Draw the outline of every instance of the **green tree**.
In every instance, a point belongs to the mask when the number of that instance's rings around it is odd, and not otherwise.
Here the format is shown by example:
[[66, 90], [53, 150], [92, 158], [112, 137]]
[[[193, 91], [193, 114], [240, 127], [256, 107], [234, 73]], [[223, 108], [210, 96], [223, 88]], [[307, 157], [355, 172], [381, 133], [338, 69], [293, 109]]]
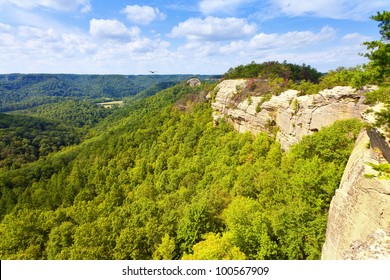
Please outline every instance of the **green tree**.
[[225, 220], [229, 234], [231, 234], [231, 242], [236, 246], [250, 259], [278, 259], [278, 245], [276, 236], [274, 235], [272, 226], [262, 206], [256, 201], [250, 198], [244, 197], [236, 197], [224, 212]]
[[204, 240], [194, 245], [192, 254], [185, 254], [182, 259], [185, 260], [245, 260], [246, 258], [245, 254], [237, 247], [232, 244], [230, 234], [226, 233], [222, 237], [221, 234], [210, 233], [206, 234]]
[[377, 14], [372, 16], [371, 19], [379, 22], [378, 26], [380, 29], [381, 39], [375, 41], [365, 42], [364, 44], [367, 48], [368, 52], [363, 55], [369, 58], [370, 62], [367, 66], [367, 70], [372, 73], [374, 73], [378, 81], [389, 85], [390, 81], [389, 79], [390, 73], [390, 11], [384, 11], [382, 12], [377, 12]]
[[176, 246], [175, 244], [175, 240], [168, 235], [170, 234], [165, 234], [157, 248], [154, 252], [153, 255], [153, 259], [158, 260], [173, 260], [175, 256], [175, 250]]
[[47, 247], [46, 250], [48, 259], [68, 259], [71, 257], [69, 251], [69, 247], [73, 246], [73, 236], [75, 232], [76, 226], [72, 222], [66, 221], [59, 226], [52, 229], [49, 235], [49, 239], [47, 243]]

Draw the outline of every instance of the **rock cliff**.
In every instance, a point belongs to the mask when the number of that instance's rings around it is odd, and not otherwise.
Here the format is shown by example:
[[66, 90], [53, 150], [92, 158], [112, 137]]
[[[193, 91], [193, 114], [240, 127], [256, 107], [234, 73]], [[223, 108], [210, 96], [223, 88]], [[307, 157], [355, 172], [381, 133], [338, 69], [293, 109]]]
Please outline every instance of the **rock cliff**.
[[246, 84], [246, 80], [242, 79], [240, 80], [226, 80], [220, 83], [217, 87], [217, 92], [212, 104], [214, 121], [218, 121], [221, 117], [227, 117], [238, 131], [243, 132], [249, 131], [255, 134], [263, 131], [271, 134], [277, 131], [277, 138], [284, 149], [288, 149], [292, 145], [296, 143], [304, 136], [312, 133], [339, 120], [353, 118], [361, 118], [361, 114], [369, 107], [364, 104], [363, 91], [358, 91], [350, 87], [338, 87], [328, 90], [324, 90], [314, 95], [299, 96], [299, 92], [295, 90], [289, 90], [282, 93], [278, 96], [273, 96], [269, 101], [263, 102], [263, 97], [259, 96], [252, 96], [236, 104], [232, 101], [237, 93], [244, 88]]
[[387, 161], [382, 157], [380, 152], [368, 148], [369, 144], [371, 140], [366, 131], [363, 131], [358, 138], [343, 175], [339, 188], [336, 193], [331, 202], [328, 220], [326, 238], [322, 253], [322, 259], [390, 259], [390, 180], [380, 179], [380, 174], [371, 167], [368, 163], [377, 165]]
[[[383, 179], [378, 171], [373, 170], [372, 166], [387, 162], [390, 158], [390, 149], [376, 128], [360, 133], [345, 170], [338, 190], [333, 198], [330, 206], [325, 243], [323, 247], [322, 259], [390, 259], [390, 180]], [[284, 149], [288, 149], [291, 145], [297, 142], [304, 136], [312, 133], [341, 119], [358, 118], [370, 123], [374, 121], [374, 114], [368, 111], [379, 111], [384, 105], [370, 107], [364, 104], [364, 91], [358, 91], [350, 87], [338, 87], [328, 90], [324, 90], [315, 95], [299, 96], [299, 91], [289, 90], [264, 102], [263, 97], [259, 96], [252, 96], [239, 102], [235, 102], [236, 97], [246, 86], [246, 80], [241, 80], [225, 80], [218, 85], [212, 103], [213, 117], [216, 122], [221, 118], [227, 118], [239, 132], [249, 131], [255, 134], [262, 132], [273, 134], [277, 131], [277, 137]]]

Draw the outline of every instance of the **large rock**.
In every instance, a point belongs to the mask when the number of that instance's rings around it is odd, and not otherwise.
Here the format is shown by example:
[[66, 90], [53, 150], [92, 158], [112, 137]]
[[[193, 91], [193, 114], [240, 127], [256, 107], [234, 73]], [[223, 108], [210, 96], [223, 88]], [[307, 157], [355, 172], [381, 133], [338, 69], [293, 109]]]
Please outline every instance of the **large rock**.
[[379, 151], [368, 148], [370, 139], [366, 131], [363, 131], [358, 138], [343, 175], [340, 186], [331, 202], [327, 226], [326, 237], [326, 241], [323, 247], [322, 255], [322, 259], [390, 259], [390, 180], [380, 179], [380, 174], [371, 167], [368, 163], [376, 164], [388, 162], [384, 160]]
[[198, 86], [202, 84], [201, 83], [200, 79], [196, 78], [192, 78], [187, 81], [187, 85], [191, 86], [192, 87]]
[[267, 129], [265, 127], [269, 120], [269, 115], [264, 112], [256, 113], [256, 107], [262, 98], [258, 97], [252, 97], [252, 103], [247, 99], [242, 101], [237, 105], [232, 101], [233, 97], [243, 89], [246, 84], [246, 80], [242, 79], [237, 80], [226, 80], [220, 83], [217, 87], [218, 91], [212, 103], [214, 121], [217, 121], [221, 118], [228, 117], [237, 131], [242, 132], [249, 131], [256, 134]]
[[278, 130], [277, 137], [281, 144], [283, 149], [287, 149], [292, 145], [296, 143], [304, 136], [312, 133], [339, 120], [354, 118], [361, 118], [361, 114], [370, 106], [364, 104], [363, 91], [358, 91], [350, 87], [343, 87], [339, 86], [329, 90], [324, 90], [314, 95], [299, 96], [299, 91], [293, 90], [289, 90], [282, 93], [278, 96], [273, 96], [269, 101], [262, 103], [262, 97], [251, 96], [250, 100], [246, 99], [237, 104], [232, 101], [239, 90], [242, 90], [246, 84], [246, 80], [226, 80], [220, 83], [217, 87], [218, 91], [212, 104], [212, 107], [214, 111], [213, 116], [216, 121], [222, 117], [227, 117], [238, 131], [243, 132], [249, 131], [255, 134], [262, 132], [266, 132], [271, 134]]
[[[383, 179], [379, 173], [373, 169], [369, 163], [374, 164], [387, 163], [386, 158], [390, 158], [390, 150], [385, 140], [380, 137], [380, 130], [372, 129], [367, 132], [363, 131], [358, 138], [345, 170], [340, 186], [332, 200], [330, 207], [326, 235], [326, 241], [323, 247], [322, 259], [390, 259], [390, 181]], [[216, 122], [221, 118], [227, 118], [239, 132], [251, 131], [254, 135], [263, 131], [271, 134], [277, 131], [277, 137], [281, 143], [283, 148], [287, 149], [303, 137], [333, 123], [338, 120], [354, 118], [362, 118], [371, 125], [375, 121], [374, 112], [383, 109], [383, 104], [370, 108], [364, 104], [364, 91], [357, 91], [350, 87], [338, 87], [328, 90], [324, 90], [315, 95], [299, 96], [299, 92], [294, 90], [286, 91], [266, 102], [262, 103], [262, 97], [253, 97], [243, 100], [237, 104], [234, 100], [236, 96], [246, 85], [246, 80], [226, 80], [218, 85], [216, 95], [212, 103], [213, 115]], [[374, 87], [365, 90], [374, 90]]]

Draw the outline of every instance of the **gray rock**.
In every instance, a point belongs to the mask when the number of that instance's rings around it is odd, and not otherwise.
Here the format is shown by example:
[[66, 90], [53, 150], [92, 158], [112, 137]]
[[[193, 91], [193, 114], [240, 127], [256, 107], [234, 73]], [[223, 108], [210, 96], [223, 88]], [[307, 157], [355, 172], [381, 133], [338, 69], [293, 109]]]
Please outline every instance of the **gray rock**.
[[[322, 252], [322, 259], [328, 260], [339, 259], [390, 259], [390, 181], [381, 179], [377, 171], [373, 170], [371, 166], [366, 163], [380, 164], [383, 160], [377, 151], [367, 148], [367, 144], [371, 141], [365, 130], [359, 136], [344, 172], [340, 185], [331, 201], [329, 212], [326, 234], [326, 240]], [[366, 178], [370, 174], [372, 178]]]
[[280, 142], [283, 149], [287, 150], [292, 145], [298, 142], [304, 136], [320, 130], [322, 127], [331, 125], [334, 121], [354, 118], [361, 118], [361, 114], [370, 106], [364, 104], [363, 91], [357, 91], [350, 87], [343, 87], [339, 86], [332, 89], [324, 90], [315, 95], [299, 96], [299, 92], [295, 90], [289, 90], [282, 93], [278, 96], [274, 96], [268, 101], [258, 106], [261, 101], [261, 97], [251, 97], [251, 103], [246, 99], [236, 105], [232, 103], [232, 99], [237, 92], [237, 90], [245, 87], [246, 80], [226, 80], [220, 83], [217, 88], [218, 92], [212, 105], [214, 111], [213, 116], [216, 121], [220, 118], [225, 117], [231, 122], [238, 131], [242, 132], [249, 131], [255, 134], [262, 132], [266, 132], [272, 134], [275, 130], [271, 128], [269, 124], [274, 123], [278, 129], [277, 138]]
[[196, 86], [201, 85], [201, 83], [200, 79], [196, 78], [192, 78], [187, 81], [187, 85], [191, 86], [192, 87]]

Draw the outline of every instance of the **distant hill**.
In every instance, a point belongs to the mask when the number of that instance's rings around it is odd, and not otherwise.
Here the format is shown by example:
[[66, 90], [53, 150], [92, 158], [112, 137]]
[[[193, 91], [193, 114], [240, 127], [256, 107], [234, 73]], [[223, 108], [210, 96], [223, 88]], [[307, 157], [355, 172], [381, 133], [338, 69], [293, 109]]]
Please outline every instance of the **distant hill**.
[[[146, 97], [152, 94], [162, 87], [156, 85], [172, 85], [187, 80], [195, 75], [87, 75], [65, 74], [4, 74], [0, 76], [0, 112], [12, 111], [30, 108], [35, 106], [59, 101], [67, 99], [77, 99], [82, 100], [89, 99], [97, 99], [103, 101], [133, 96], [143, 91], [147, 91]], [[216, 76], [200, 75], [199, 78], [203, 80], [217, 78]]]

